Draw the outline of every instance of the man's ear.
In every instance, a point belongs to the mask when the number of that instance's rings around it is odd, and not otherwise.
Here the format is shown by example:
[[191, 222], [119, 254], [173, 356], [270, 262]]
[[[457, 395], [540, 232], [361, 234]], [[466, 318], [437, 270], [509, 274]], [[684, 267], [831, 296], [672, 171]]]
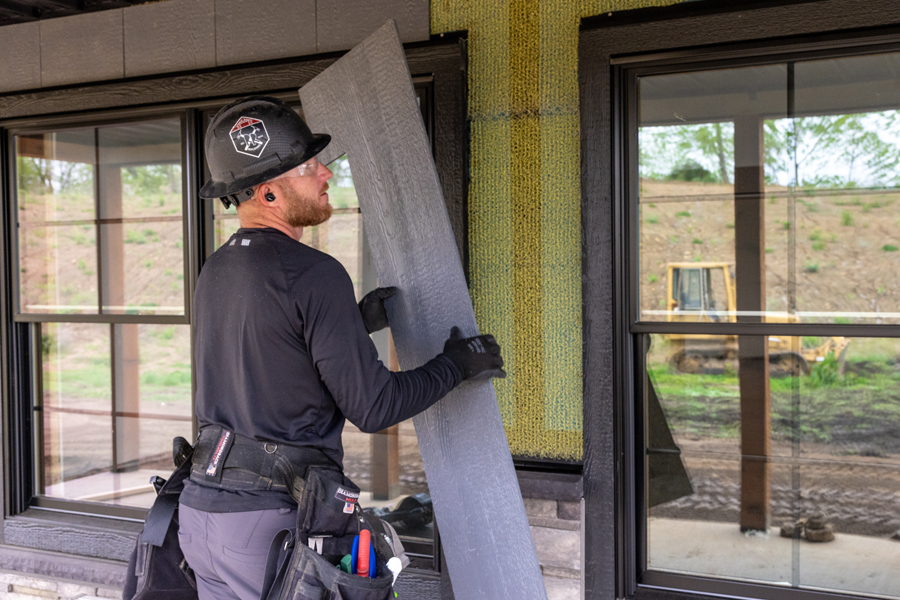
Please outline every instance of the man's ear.
[[272, 203], [277, 199], [277, 192], [274, 187], [267, 183], [259, 185], [256, 189], [253, 198], [260, 204], [264, 206], [270, 205]]

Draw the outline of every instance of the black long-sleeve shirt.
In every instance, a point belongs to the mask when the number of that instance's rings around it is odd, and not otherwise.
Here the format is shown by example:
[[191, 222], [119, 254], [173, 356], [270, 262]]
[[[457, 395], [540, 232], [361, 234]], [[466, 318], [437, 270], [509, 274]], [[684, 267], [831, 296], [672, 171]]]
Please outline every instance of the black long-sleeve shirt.
[[[461, 382], [462, 374], [452, 361], [441, 354], [415, 370], [392, 373], [382, 364], [362, 322], [350, 278], [340, 263], [330, 256], [298, 242], [276, 229], [240, 229], [204, 264], [194, 296], [195, 353], [197, 378], [196, 409], [199, 426], [218, 425], [248, 437], [320, 449], [340, 466], [343, 456], [341, 436], [345, 417], [365, 432], [376, 432], [425, 410]], [[195, 501], [201, 490], [186, 489], [181, 501], [196, 508], [208, 508]]]

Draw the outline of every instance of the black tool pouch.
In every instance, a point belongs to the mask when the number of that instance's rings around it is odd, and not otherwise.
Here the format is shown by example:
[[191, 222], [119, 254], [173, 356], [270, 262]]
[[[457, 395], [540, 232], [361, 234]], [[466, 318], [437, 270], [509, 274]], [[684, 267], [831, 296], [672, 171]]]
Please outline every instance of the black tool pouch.
[[186, 563], [178, 542], [178, 503], [184, 480], [190, 475], [191, 459], [190, 453], [158, 491], [157, 497], [146, 519], [144, 528], [138, 539], [129, 560], [122, 600], [197, 600], [196, 582], [193, 573]]
[[[375, 525], [362, 513], [356, 501], [360, 489], [338, 471], [310, 467], [306, 479], [294, 478], [292, 493], [298, 501], [298, 521], [296, 533], [286, 530], [281, 531], [272, 543], [268, 557], [266, 578], [261, 599], [266, 600], [387, 600], [393, 597], [392, 590], [393, 576], [386, 566], [387, 561], [395, 555], [380, 520]], [[364, 528], [370, 531], [376, 559], [376, 577], [370, 578], [344, 572], [337, 566], [343, 556], [351, 552], [354, 537]], [[319, 537], [319, 546], [314, 542]]]
[[[359, 532], [358, 520], [355, 516], [360, 490], [354, 483], [341, 472], [333, 469], [314, 467], [310, 467], [307, 472], [304, 490], [294, 498], [298, 501], [298, 531], [309, 536], [342, 537], [350, 533], [354, 535]], [[304, 481], [297, 478], [297, 482]]]

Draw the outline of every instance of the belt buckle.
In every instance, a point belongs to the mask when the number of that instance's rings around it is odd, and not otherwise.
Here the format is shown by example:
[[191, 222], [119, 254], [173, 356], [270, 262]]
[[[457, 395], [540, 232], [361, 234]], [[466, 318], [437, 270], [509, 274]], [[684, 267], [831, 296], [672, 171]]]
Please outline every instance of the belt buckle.
[[[264, 449], [267, 454], [273, 454], [277, 451], [278, 447], [278, 444], [274, 442], [265, 442], [264, 445]], [[272, 446], [272, 448], [270, 451], [270, 446]]]

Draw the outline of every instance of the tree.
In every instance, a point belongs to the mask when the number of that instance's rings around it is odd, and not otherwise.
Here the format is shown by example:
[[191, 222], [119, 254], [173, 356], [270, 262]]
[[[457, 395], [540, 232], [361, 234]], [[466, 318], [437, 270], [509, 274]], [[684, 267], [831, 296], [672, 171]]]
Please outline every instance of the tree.
[[895, 124], [897, 116], [895, 111], [878, 113], [833, 115], [767, 120], [764, 127], [765, 135], [767, 180], [797, 187], [823, 187], [892, 186], [897, 184], [896, 169], [900, 160], [897, 144], [882, 138]]
[[715, 123], [646, 128], [641, 129], [639, 144], [641, 159], [641, 176], [657, 179], [673, 178], [673, 173], [683, 171], [683, 165], [697, 165], [715, 176], [704, 180], [722, 183], [730, 183], [732, 179], [733, 165], [733, 124], [728, 122], [722, 123]]

